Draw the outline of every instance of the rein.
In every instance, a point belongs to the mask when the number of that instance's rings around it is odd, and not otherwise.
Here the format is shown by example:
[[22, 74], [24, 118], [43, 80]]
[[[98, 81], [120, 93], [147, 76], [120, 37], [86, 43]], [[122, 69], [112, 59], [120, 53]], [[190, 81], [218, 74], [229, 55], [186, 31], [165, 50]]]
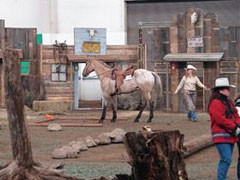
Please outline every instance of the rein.
[[[93, 76], [90, 76], [89, 78], [94, 78], [104, 74], [108, 72], [113, 70], [113, 69], [110, 69], [102, 73], [99, 74], [97, 74]], [[106, 77], [108, 77], [108, 76], [104, 76], [103, 80]], [[110, 76], [109, 77], [110, 77]]]

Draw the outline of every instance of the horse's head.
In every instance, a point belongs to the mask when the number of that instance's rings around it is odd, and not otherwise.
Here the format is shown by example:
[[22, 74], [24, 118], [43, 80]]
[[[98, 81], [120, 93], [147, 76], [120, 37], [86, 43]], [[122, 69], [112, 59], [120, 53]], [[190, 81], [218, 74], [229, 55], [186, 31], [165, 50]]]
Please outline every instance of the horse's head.
[[82, 77], [87, 77], [90, 73], [94, 71], [94, 69], [92, 65], [92, 61], [90, 60], [89, 59], [86, 63], [86, 65], [84, 69], [82, 75], [84, 76]]

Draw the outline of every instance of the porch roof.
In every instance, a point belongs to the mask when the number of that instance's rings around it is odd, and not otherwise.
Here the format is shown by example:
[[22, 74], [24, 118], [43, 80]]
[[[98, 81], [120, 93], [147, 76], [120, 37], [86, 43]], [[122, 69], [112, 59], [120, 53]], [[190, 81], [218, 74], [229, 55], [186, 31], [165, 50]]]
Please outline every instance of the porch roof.
[[185, 62], [189, 61], [194, 62], [209, 62], [214, 61], [212, 62], [220, 61], [222, 58], [224, 54], [223, 52], [219, 52], [215, 53], [180, 53], [168, 54], [164, 56], [164, 60], [168, 62]]

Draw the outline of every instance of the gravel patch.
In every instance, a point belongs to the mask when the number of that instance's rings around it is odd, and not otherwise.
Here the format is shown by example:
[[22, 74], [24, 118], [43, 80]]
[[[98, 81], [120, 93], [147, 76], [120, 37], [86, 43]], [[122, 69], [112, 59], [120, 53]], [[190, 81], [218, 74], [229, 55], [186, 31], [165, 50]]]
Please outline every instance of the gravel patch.
[[68, 175], [69, 176], [73, 176], [84, 179], [89, 180], [96, 178], [100, 178], [101, 176], [105, 177], [109, 179], [113, 179], [115, 176], [115, 174], [131, 174], [131, 167], [129, 164], [125, 163], [116, 162], [106, 163], [91, 163], [86, 162], [82, 163], [69, 163], [64, 166], [64, 174]]

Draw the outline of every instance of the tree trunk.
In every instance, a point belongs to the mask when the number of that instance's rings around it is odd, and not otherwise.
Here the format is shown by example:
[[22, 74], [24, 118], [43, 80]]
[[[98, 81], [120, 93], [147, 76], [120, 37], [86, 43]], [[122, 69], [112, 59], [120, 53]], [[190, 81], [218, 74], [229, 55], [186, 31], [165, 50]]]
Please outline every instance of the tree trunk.
[[154, 132], [141, 132], [137, 133], [131, 132], [126, 134], [125, 144], [130, 158], [132, 166], [132, 175], [134, 180], [188, 180], [187, 173], [185, 169], [185, 164], [183, 158], [183, 142], [184, 136], [178, 131], [158, 131]]
[[21, 180], [25, 179], [32, 180], [38, 180], [45, 179], [54, 180], [73, 179], [77, 178], [66, 177], [57, 173], [57, 172], [53, 170], [51, 171], [46, 168], [40, 164], [35, 163], [33, 160], [31, 145], [31, 142], [29, 137], [24, 115], [24, 108], [23, 93], [22, 86], [20, 78], [20, 59], [22, 58], [22, 54], [21, 50], [6, 49], [4, 54], [5, 72], [5, 80], [6, 102], [7, 110], [9, 127], [10, 133], [12, 150], [13, 158], [13, 162], [0, 169], [0, 180]]

